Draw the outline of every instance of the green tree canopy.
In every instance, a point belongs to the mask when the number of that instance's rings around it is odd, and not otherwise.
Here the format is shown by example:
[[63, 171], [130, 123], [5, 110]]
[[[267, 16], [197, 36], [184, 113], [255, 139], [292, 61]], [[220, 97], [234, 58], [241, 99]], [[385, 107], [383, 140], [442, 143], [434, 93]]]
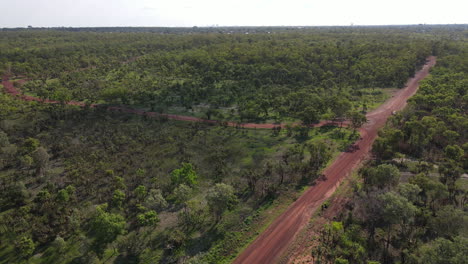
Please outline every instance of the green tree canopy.
[[369, 187], [376, 187], [382, 189], [388, 187], [395, 186], [398, 182], [400, 177], [400, 173], [397, 167], [387, 164], [383, 164], [376, 167], [366, 169], [363, 173], [365, 185]]
[[21, 258], [27, 259], [33, 254], [35, 249], [35, 245], [32, 239], [24, 236], [21, 236], [17, 242], [16, 241], [15, 247], [18, 253]]
[[404, 197], [401, 196], [396, 193], [392, 192], [388, 192], [378, 196], [378, 197], [383, 207], [381, 213], [381, 219], [389, 225], [394, 224], [408, 223], [412, 221], [417, 212], [417, 208]]
[[107, 208], [107, 203], [97, 207], [95, 214], [91, 220], [90, 227], [90, 232], [93, 237], [95, 237], [95, 245], [98, 253], [102, 251], [105, 245], [115, 240], [117, 236], [123, 234], [125, 230], [126, 223], [124, 217], [120, 215], [111, 213], [105, 211]]
[[160, 220], [157, 213], [153, 210], [150, 210], [150, 211], [143, 213], [137, 215], [137, 219], [138, 225], [143, 226], [151, 226], [155, 227], [156, 225]]
[[175, 200], [178, 204], [184, 204], [189, 200], [193, 190], [188, 186], [184, 184], [181, 184], [174, 190], [174, 194]]
[[112, 204], [117, 207], [122, 207], [122, 204], [126, 197], [125, 193], [123, 191], [119, 190], [115, 190], [113, 194], [112, 200]]
[[419, 248], [417, 252], [412, 256], [412, 260], [416, 263], [437, 264], [463, 264], [467, 263], [466, 258], [468, 255], [468, 239], [464, 237], [456, 237], [453, 241], [443, 238], [438, 238], [430, 243], [429, 244], [425, 244]]
[[213, 187], [209, 189], [206, 199], [207, 199], [210, 210], [214, 213], [217, 219], [219, 220], [223, 212], [226, 210], [232, 209], [234, 205], [238, 202], [237, 198], [234, 192], [234, 188], [232, 186], [222, 183], [218, 183]]
[[190, 163], [182, 163], [182, 167], [171, 172], [171, 180], [174, 185], [185, 184], [193, 187], [193, 186], [197, 185], [198, 176], [194, 169], [192, 164]]

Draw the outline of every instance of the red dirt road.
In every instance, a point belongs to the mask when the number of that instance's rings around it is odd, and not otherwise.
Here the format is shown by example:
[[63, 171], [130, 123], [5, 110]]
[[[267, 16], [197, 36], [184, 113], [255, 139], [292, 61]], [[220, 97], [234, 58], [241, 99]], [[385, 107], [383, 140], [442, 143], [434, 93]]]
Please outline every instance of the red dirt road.
[[384, 126], [386, 121], [393, 111], [397, 111], [403, 109], [406, 105], [407, 99], [414, 95], [419, 86], [419, 81], [423, 79], [429, 74], [429, 69], [436, 64], [436, 58], [432, 56], [427, 59], [427, 64], [412, 78], [407, 82], [407, 86], [403, 89], [399, 91], [390, 99], [375, 110], [367, 114], [368, 122], [360, 130], [362, 139], [356, 143], [359, 147], [355, 152], [343, 152], [338, 157], [330, 166], [325, 169], [324, 173], [326, 177], [326, 181], [318, 181], [316, 185], [310, 188], [281, 215], [252, 243], [237, 258], [233, 263], [236, 264], [264, 264], [277, 263], [287, 247], [294, 239], [296, 235], [308, 222], [314, 212], [324, 201], [330, 197], [343, 179], [351, 173], [362, 160], [366, 158], [377, 135], [378, 130]]
[[[163, 114], [155, 112], [149, 112], [139, 109], [122, 106], [111, 106], [106, 108], [107, 110], [111, 111], [134, 114], [152, 117], [163, 117], [174, 120], [193, 122], [199, 122], [213, 124], [219, 124], [223, 122], [215, 120], [211, 120], [188, 116], [168, 114]], [[23, 100], [28, 101], [34, 101], [53, 104], [59, 104], [59, 101], [45, 99], [45, 100], [35, 97], [22, 94], [9, 79], [9, 75], [3, 75], [2, 84], [5, 88], [6, 92]], [[261, 124], [255, 123], [248, 123], [226, 122], [224, 123], [228, 126], [256, 129], [271, 129], [277, 127], [285, 128], [287, 124], [281, 124], [265, 123]], [[338, 125], [338, 122], [324, 120], [316, 124], [310, 125], [312, 127], [319, 127], [327, 125]], [[84, 107], [86, 103], [75, 101], [69, 101], [65, 104]], [[101, 106], [97, 104], [91, 104], [90, 107], [95, 108]], [[344, 121], [341, 125], [345, 127], [350, 122]], [[26, 80], [19, 80], [20, 84], [26, 82]], [[296, 122], [293, 126], [299, 125]]]
[[[427, 76], [431, 67], [435, 65], [437, 58], [430, 56], [426, 65], [409, 80], [406, 87], [400, 90], [390, 99], [373, 111], [367, 114], [368, 122], [359, 130], [362, 138], [356, 144], [359, 148], [353, 152], [343, 152], [324, 172], [327, 179], [319, 182], [314, 186], [310, 188], [281, 215], [243, 252], [237, 258], [233, 263], [237, 264], [268, 264], [277, 262], [287, 247], [293, 240], [298, 232], [305, 226], [314, 212], [324, 201], [330, 197], [340, 183], [368, 154], [380, 128], [384, 126], [386, 121], [393, 111], [402, 110], [406, 105], [406, 101], [417, 91], [420, 81]], [[124, 107], [116, 106], [107, 108], [108, 110], [154, 117], [166, 117], [170, 119], [184, 121], [212, 123], [219, 123], [219, 121], [202, 119], [194, 117], [166, 114], [162, 114]], [[44, 100], [34, 97], [21, 94], [9, 80], [8, 76], [3, 76], [2, 83], [7, 93], [25, 100], [56, 104], [61, 102], [50, 100]], [[238, 126], [246, 128], [265, 128], [269, 129], [280, 126], [285, 128], [285, 124], [264, 124], [227, 122], [227, 126]], [[68, 105], [85, 106], [83, 102], [69, 101]], [[331, 123], [328, 121], [323, 121], [313, 126], [321, 126]], [[98, 107], [94, 103], [91, 107]]]

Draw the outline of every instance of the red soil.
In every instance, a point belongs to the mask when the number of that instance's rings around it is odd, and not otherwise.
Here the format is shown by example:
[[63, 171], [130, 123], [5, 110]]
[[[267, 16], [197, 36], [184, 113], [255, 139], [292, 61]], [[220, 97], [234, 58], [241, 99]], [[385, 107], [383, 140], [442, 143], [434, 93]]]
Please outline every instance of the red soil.
[[[190, 116], [167, 114], [163, 114], [155, 112], [148, 112], [143, 110], [122, 106], [111, 106], [106, 109], [112, 111], [135, 114], [152, 117], [163, 117], [174, 120], [194, 122], [200, 122], [212, 124], [221, 124], [221, 121], [204, 119]], [[57, 101], [37, 98], [32, 96], [24, 95], [19, 91], [9, 79], [9, 75], [4, 75], [3, 78], [2, 83], [7, 93], [26, 101], [35, 101], [45, 103], [58, 104], [61, 102]], [[226, 126], [258, 129], [271, 129], [277, 127], [285, 128], [286, 124], [263, 123], [265, 124], [251, 123], [225, 122]], [[338, 123], [332, 121], [324, 120], [316, 124], [310, 125], [312, 127], [319, 127], [329, 125], [338, 125]], [[65, 104], [84, 107], [86, 103], [75, 101], [69, 101]], [[91, 104], [90, 107], [94, 108], [101, 105], [96, 104]], [[343, 126], [347, 126], [348, 122], [346, 121], [341, 124]], [[27, 81], [23, 79], [17, 82], [24, 83]], [[295, 123], [291, 125], [296, 127], [300, 123]]]
[[[277, 262], [287, 247], [293, 240], [298, 232], [306, 225], [314, 212], [325, 200], [329, 198], [343, 179], [352, 172], [355, 167], [367, 156], [376, 137], [379, 129], [383, 127], [386, 121], [393, 111], [402, 110], [406, 105], [406, 101], [417, 91], [420, 81], [429, 74], [429, 69], [435, 65], [436, 57], [430, 56], [426, 65], [409, 80], [406, 87], [398, 91], [394, 96], [379, 107], [366, 115], [368, 122], [360, 129], [361, 139], [355, 143], [356, 147], [354, 151], [341, 153], [333, 163], [325, 169], [324, 174], [327, 180], [317, 182], [317, 184], [311, 187], [282, 214], [243, 252], [237, 258], [233, 263], [258, 264], [267, 264]], [[135, 109], [115, 106], [106, 108], [109, 110], [148, 116], [153, 117], [165, 117], [176, 120], [211, 123], [219, 123], [218, 121], [201, 119], [195, 117], [156, 113]], [[59, 103], [58, 101], [44, 100], [34, 97], [21, 94], [9, 80], [8, 76], [4, 76], [2, 83], [8, 93], [28, 101], [36, 101], [46, 103]], [[239, 126], [247, 128], [264, 128], [285, 127], [285, 124], [262, 124], [248, 123], [240, 124], [233, 122], [226, 122], [230, 126]], [[68, 105], [85, 106], [83, 102], [69, 101]], [[323, 121], [313, 126], [321, 126], [331, 123], [328, 121]], [[94, 103], [91, 107], [98, 107]]]
[[407, 99], [414, 95], [418, 88], [419, 82], [429, 74], [429, 69], [435, 65], [436, 58], [432, 56], [427, 59], [427, 64], [412, 78], [407, 82], [407, 86], [403, 89], [399, 91], [390, 99], [375, 110], [367, 114], [368, 122], [359, 130], [361, 134], [361, 139], [356, 143], [358, 146], [354, 152], [343, 152], [338, 157], [330, 166], [325, 169], [324, 174], [327, 180], [317, 182], [317, 184], [311, 187], [281, 215], [261, 234], [257, 238], [254, 242], [249, 245], [245, 251], [241, 253], [233, 263], [238, 264], [242, 263], [247, 264], [268, 264], [278, 262], [288, 245], [292, 242], [299, 231], [306, 226], [312, 215], [323, 202], [330, 197], [342, 180], [352, 172], [360, 162], [367, 157], [371, 149], [372, 144], [377, 136], [378, 130], [383, 127], [386, 121], [393, 111], [397, 111], [403, 109], [406, 105]]

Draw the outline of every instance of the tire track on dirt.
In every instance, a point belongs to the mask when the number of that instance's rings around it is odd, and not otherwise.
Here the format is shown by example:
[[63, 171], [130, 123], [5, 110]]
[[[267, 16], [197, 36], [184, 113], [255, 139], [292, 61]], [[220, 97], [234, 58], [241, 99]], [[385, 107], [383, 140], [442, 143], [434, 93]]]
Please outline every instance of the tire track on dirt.
[[[256, 129], [271, 129], [280, 127], [282, 128], [286, 128], [288, 124], [280, 123], [243, 123], [227, 121], [229, 122], [214, 120], [204, 119], [191, 116], [168, 114], [146, 111], [124, 106], [109, 106], [98, 104], [90, 104], [89, 107], [94, 108], [104, 107], [106, 110], [110, 111], [133, 114], [144, 116], [152, 117], [167, 118], [173, 120], [192, 122], [197, 122], [211, 124], [223, 124], [227, 126], [234, 127]], [[55, 100], [43, 99], [32, 96], [22, 94], [20, 90], [16, 88], [14, 84], [10, 80], [10, 76], [4, 75], [2, 79], [2, 84], [7, 93], [26, 101], [33, 101], [51, 104], [58, 104], [63, 103]], [[334, 126], [338, 126], [338, 122], [323, 120], [318, 123], [309, 125], [311, 127]], [[82, 107], [86, 106], [85, 102], [73, 101], [68, 101], [64, 104]], [[345, 121], [340, 124], [344, 127], [348, 126], [349, 122]], [[27, 81], [23, 79], [18, 81], [23, 84]], [[297, 126], [301, 123], [294, 123], [290, 126]]]
[[344, 152], [339, 155], [333, 163], [324, 170], [326, 181], [318, 181], [315, 185], [311, 187], [298, 199], [281, 215], [261, 234], [234, 260], [233, 264], [265, 264], [276, 263], [300, 230], [305, 227], [315, 210], [327, 199], [332, 195], [342, 180], [350, 174], [367, 156], [377, 135], [378, 130], [384, 126], [389, 116], [395, 111], [402, 110], [406, 105], [407, 101], [417, 90], [419, 85], [419, 81], [425, 78], [429, 73], [429, 69], [436, 64], [436, 57], [432, 56], [427, 58], [427, 63], [416, 73], [414, 77], [408, 80], [406, 87], [398, 91], [393, 97], [388, 100], [378, 108], [366, 115], [368, 121], [359, 131], [361, 135], [361, 139], [356, 142], [356, 151], [352, 152]]
[[[342, 152], [333, 163], [324, 170], [326, 180], [317, 182], [317, 184], [310, 188], [281, 215], [240, 254], [234, 262], [236, 264], [268, 264], [277, 262], [287, 247], [293, 240], [301, 228], [305, 226], [316, 209], [327, 199], [331, 196], [341, 182], [368, 154], [380, 128], [384, 126], [387, 119], [393, 112], [403, 109], [406, 105], [406, 100], [416, 93], [420, 81], [427, 76], [431, 67], [435, 65], [437, 59], [432, 55], [421, 70], [416, 73], [414, 77], [409, 80], [405, 88], [400, 90], [391, 98], [379, 107], [366, 115], [368, 122], [360, 129], [361, 139], [355, 143], [356, 150], [352, 152]], [[122, 106], [105, 106], [91, 103], [90, 108], [105, 107], [107, 110], [153, 117], [162, 117], [174, 120], [218, 124], [223, 123], [215, 120], [209, 120], [188, 116], [156, 113]], [[2, 83], [6, 92], [23, 100], [57, 104], [62, 102], [24, 95], [17, 89], [9, 79], [9, 75], [4, 75]], [[277, 127], [285, 128], [287, 124], [274, 124], [268, 123], [264, 124], [248, 123], [224, 122], [225, 125], [234, 127], [271, 129]], [[317, 127], [338, 124], [330, 121], [322, 121], [312, 126]], [[70, 101], [65, 104], [83, 107], [87, 106], [84, 102]]]

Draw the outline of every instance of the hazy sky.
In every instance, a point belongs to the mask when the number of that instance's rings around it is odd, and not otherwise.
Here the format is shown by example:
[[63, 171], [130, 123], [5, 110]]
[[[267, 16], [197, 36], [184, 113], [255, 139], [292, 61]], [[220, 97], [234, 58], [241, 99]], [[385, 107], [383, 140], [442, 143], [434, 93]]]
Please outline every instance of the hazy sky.
[[70, 0], [0, 0], [0, 5], [3, 11], [0, 17], [0, 27], [25, 27], [29, 25], [37, 27], [69, 26], [78, 27], [113, 26], [206, 26], [217, 25], [221, 26], [248, 25], [256, 26], [275, 25], [348, 25], [352, 23], [356, 25], [413, 24], [439, 24], [468, 23], [468, 0], [321, 0], [232, 0], [228, 1], [218, 0]]

